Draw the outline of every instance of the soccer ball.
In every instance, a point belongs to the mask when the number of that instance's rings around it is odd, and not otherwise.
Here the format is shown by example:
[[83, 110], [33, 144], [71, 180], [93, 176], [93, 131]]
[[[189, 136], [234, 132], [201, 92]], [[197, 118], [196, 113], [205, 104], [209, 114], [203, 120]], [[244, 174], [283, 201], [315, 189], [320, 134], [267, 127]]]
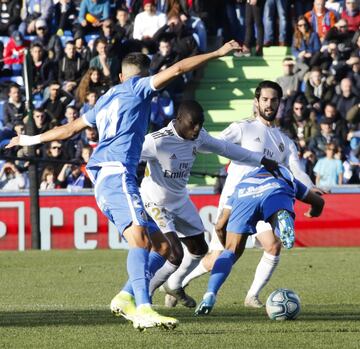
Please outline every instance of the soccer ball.
[[266, 310], [268, 315], [271, 320], [292, 320], [296, 318], [299, 314], [301, 309], [299, 296], [292, 290], [280, 288], [271, 293], [266, 302]]

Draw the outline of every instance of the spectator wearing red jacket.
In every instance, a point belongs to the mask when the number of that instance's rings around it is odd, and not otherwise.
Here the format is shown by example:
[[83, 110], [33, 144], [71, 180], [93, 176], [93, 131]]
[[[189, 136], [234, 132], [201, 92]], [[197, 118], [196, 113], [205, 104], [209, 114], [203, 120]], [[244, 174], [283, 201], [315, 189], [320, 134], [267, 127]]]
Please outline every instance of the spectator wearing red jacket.
[[336, 17], [335, 13], [331, 11], [326, 9], [325, 4], [325, 0], [314, 0], [314, 5], [313, 9], [305, 14], [305, 16], [315, 32], [319, 35], [320, 40], [323, 41], [324, 38], [329, 29], [335, 25], [336, 21]]
[[357, 1], [358, 0], [346, 0], [345, 3], [345, 7], [342, 13], [341, 14], [341, 18], [347, 20], [349, 32], [350, 31], [356, 32], [359, 28], [360, 24], [360, 14], [359, 7]]
[[29, 42], [23, 39], [22, 34], [18, 31], [14, 31], [11, 36], [10, 39], [4, 49], [4, 63], [9, 65], [18, 64], [22, 64], [24, 61], [24, 52], [25, 48], [29, 46]]

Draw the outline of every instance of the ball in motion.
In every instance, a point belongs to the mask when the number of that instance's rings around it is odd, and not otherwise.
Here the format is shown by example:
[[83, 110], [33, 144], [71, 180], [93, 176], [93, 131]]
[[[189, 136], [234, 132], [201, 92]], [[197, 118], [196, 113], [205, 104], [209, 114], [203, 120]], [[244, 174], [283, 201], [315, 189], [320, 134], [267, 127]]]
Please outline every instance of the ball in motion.
[[267, 300], [266, 305], [266, 310], [268, 315], [271, 320], [294, 320], [299, 314], [301, 309], [300, 300], [299, 296], [292, 290], [280, 288], [271, 293]]

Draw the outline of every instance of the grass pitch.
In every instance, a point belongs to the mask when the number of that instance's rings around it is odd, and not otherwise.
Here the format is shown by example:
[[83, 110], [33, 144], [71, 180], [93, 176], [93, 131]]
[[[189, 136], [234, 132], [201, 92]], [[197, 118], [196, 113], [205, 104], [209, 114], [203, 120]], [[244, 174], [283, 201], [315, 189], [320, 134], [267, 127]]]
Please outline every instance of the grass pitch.
[[[114, 318], [110, 312], [108, 304], [126, 278], [125, 265], [126, 251], [99, 250], [95, 251], [0, 252], [0, 348], [207, 348], [348, 348], [360, 348], [360, 274], [359, 270], [360, 248], [342, 248], [314, 249], [283, 251], [280, 264], [270, 283], [261, 293], [263, 302], [275, 288], [284, 287], [294, 289], [301, 297], [302, 311], [297, 320], [285, 322], [269, 321], [264, 309], [245, 309], [242, 304], [246, 292], [251, 283], [256, 266], [262, 252], [258, 250], [247, 250], [220, 291], [217, 303], [209, 317], [193, 317], [193, 311], [182, 307], [167, 309], [162, 306], [163, 294], [157, 293], [153, 302], [158, 305], [158, 310], [164, 314], [175, 316], [180, 320], [180, 326], [172, 332], [153, 328], [141, 334], [122, 318]], [[208, 277], [206, 276], [192, 282], [188, 289], [189, 294], [200, 300], [205, 290]]]

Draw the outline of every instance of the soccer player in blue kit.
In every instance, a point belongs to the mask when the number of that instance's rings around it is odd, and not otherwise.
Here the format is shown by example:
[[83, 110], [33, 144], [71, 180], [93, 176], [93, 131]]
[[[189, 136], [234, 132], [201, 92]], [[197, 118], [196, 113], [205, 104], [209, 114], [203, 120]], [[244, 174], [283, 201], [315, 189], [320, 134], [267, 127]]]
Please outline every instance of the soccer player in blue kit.
[[161, 265], [164, 261], [160, 254], [149, 252], [152, 234], [158, 234], [157, 243], [166, 246], [165, 237], [161, 242], [161, 233], [155, 223], [147, 217], [136, 182], [136, 171], [149, 121], [150, 109], [150, 103], [155, 91], [161, 89], [178, 76], [195, 69], [210, 60], [224, 56], [234, 50], [240, 50], [240, 45], [233, 40], [226, 43], [216, 51], [184, 59], [153, 76], [149, 76], [149, 60], [146, 55], [139, 53], [132, 53], [123, 59], [120, 79], [122, 83], [112, 88], [98, 100], [94, 108], [72, 122], [39, 135], [14, 137], [9, 143], [8, 148], [18, 145], [29, 146], [50, 141], [67, 139], [89, 126], [97, 126], [99, 134], [99, 144], [90, 158], [87, 168], [90, 177], [95, 185], [94, 190], [97, 203], [102, 212], [115, 224], [119, 232], [127, 241], [130, 247], [127, 259], [127, 270], [134, 293], [137, 309], [130, 319], [135, 327], [140, 329], [158, 326], [173, 328], [177, 325], [178, 321], [174, 318], [162, 316], [152, 309], [149, 293], [149, 275]]
[[258, 221], [262, 220], [271, 224], [274, 234], [281, 239], [287, 248], [291, 248], [295, 242], [294, 221], [295, 215], [293, 205], [296, 198], [311, 205], [310, 210], [305, 215], [309, 217], [316, 217], [320, 215], [324, 205], [324, 201], [319, 195], [312, 191], [294, 177], [290, 171], [285, 166], [279, 166], [275, 173], [271, 173], [262, 167], [254, 170], [246, 175], [237, 186], [233, 194], [228, 200], [216, 226], [216, 231], [225, 248], [216, 261], [212, 270], [208, 285], [207, 291], [195, 311], [195, 315], [206, 315], [210, 313], [216, 301], [216, 295], [230, 273], [233, 265], [241, 256], [244, 250], [248, 236], [256, 233], [256, 225]]

